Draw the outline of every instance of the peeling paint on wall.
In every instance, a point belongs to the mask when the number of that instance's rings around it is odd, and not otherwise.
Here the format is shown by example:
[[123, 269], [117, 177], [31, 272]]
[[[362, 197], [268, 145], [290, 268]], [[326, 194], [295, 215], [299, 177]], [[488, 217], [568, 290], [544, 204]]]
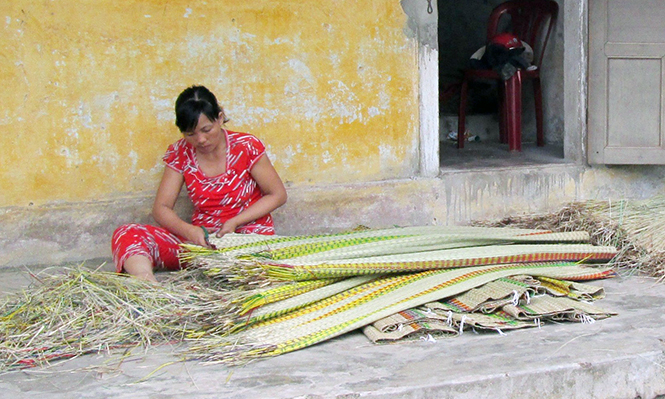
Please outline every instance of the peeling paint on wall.
[[393, 0], [346, 0], [334, 2], [298, 1], [227, 1], [222, 4], [178, 0], [133, 2], [131, 8], [122, 2], [100, 0], [93, 3], [70, 0], [37, 3], [27, 0], [0, 3], [0, 16], [4, 16], [0, 39], [0, 83], [4, 89], [0, 94], [0, 207], [67, 201], [95, 200], [154, 190], [162, 171], [161, 157], [167, 146], [181, 137], [173, 122], [173, 103], [179, 91], [192, 84], [205, 84], [216, 93], [231, 119], [228, 129], [251, 132], [267, 143], [269, 156], [284, 179], [294, 185], [360, 182], [412, 176], [417, 164], [418, 113], [416, 42], [402, 32], [408, 18], [399, 3]]
[[[407, 24], [404, 29], [406, 35], [415, 38], [423, 45], [434, 49], [438, 49], [438, 9], [436, 0], [401, 0], [400, 3], [404, 11], [408, 16]], [[429, 7], [431, 4], [431, 10]]]

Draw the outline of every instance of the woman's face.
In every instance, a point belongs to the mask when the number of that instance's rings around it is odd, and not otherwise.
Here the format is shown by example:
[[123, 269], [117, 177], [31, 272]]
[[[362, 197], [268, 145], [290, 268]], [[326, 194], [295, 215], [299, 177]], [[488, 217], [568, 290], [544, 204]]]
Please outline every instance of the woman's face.
[[204, 153], [211, 153], [218, 149], [219, 145], [223, 143], [223, 132], [221, 128], [221, 117], [214, 121], [212, 121], [205, 115], [201, 113], [197, 125], [193, 131], [188, 131], [183, 133], [186, 141], [196, 148], [197, 152]]

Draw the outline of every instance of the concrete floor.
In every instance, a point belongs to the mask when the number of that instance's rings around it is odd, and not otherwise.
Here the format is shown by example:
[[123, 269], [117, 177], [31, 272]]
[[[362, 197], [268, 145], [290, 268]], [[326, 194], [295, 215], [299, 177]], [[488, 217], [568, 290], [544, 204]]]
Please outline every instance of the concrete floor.
[[[650, 279], [634, 277], [595, 282], [605, 287], [607, 297], [596, 304], [602, 308], [618, 312], [617, 316], [591, 324], [548, 324], [540, 328], [508, 332], [504, 335], [493, 333], [476, 334], [468, 332], [459, 337], [430, 342], [422, 341], [390, 345], [373, 345], [358, 331], [296, 352], [234, 368], [218, 365], [201, 365], [194, 361], [182, 362], [172, 354], [173, 347], [165, 346], [150, 349], [146, 352], [136, 350], [121, 362], [119, 355], [88, 355], [77, 359], [54, 363], [50, 368], [19, 371], [0, 376], [0, 396], [10, 398], [181, 398], [369, 398], [652, 398], [665, 394], [665, 316], [662, 305], [665, 301], [665, 286]], [[29, 282], [23, 271], [13, 268], [0, 271], [3, 291], [13, 291]]]
[[535, 142], [535, 118], [526, 118], [523, 122], [522, 152], [508, 152], [508, 144], [499, 143], [499, 127], [498, 114], [467, 114], [466, 126], [468, 134], [478, 137], [480, 141], [466, 141], [464, 149], [457, 149], [457, 142], [448, 138], [449, 132], [457, 130], [457, 113], [453, 114], [444, 114], [440, 116], [440, 161], [442, 172], [466, 171], [483, 168], [524, 167], [552, 164], [561, 164], [565, 163], [562, 143], [548, 143], [543, 147], [536, 147]]
[[455, 141], [440, 141], [440, 160], [442, 172], [467, 171], [482, 168], [523, 167], [552, 164], [564, 164], [568, 162], [563, 158], [563, 149], [560, 145], [548, 144], [542, 147], [538, 147], [533, 143], [522, 143], [522, 152], [508, 152], [508, 144], [502, 144], [494, 141], [476, 142], [466, 142], [464, 149], [458, 149]]

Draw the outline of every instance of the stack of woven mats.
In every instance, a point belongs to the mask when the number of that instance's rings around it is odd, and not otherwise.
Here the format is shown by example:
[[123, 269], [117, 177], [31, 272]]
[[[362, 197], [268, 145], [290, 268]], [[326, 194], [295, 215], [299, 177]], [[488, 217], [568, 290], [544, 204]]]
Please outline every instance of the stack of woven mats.
[[604, 297], [603, 288], [577, 282], [560, 280], [547, 277], [534, 277], [522, 275], [499, 279], [468, 291], [459, 295], [428, 303], [420, 307], [405, 310], [377, 321], [363, 328], [365, 335], [375, 343], [390, 342], [418, 338], [431, 340], [441, 337], [453, 337], [462, 334], [465, 329], [484, 330], [493, 330], [501, 334], [506, 330], [541, 326], [545, 320], [591, 323], [614, 314], [596, 306], [591, 303]]
[[417, 337], [457, 336], [467, 328], [486, 329], [497, 331], [541, 325], [546, 320], [594, 321], [613, 314], [590, 303], [603, 297], [603, 289], [581, 282], [615, 276], [607, 263], [617, 254], [614, 247], [589, 245], [587, 232], [555, 232], [525, 229], [447, 226], [422, 226], [376, 230], [366, 230], [332, 235], [283, 237], [277, 236], [230, 235], [214, 240], [216, 250], [187, 246], [182, 258], [191, 265], [189, 272], [215, 279], [218, 285], [234, 293], [232, 314], [216, 329], [193, 339], [186, 353], [207, 362], [241, 363], [256, 358], [278, 355], [305, 347], [360, 328], [373, 342], [386, 342]]

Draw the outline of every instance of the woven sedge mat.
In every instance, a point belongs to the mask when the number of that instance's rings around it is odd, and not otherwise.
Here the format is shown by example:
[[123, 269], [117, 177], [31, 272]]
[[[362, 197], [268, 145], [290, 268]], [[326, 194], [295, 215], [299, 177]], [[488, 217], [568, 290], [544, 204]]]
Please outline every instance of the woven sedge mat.
[[[430, 316], [426, 319], [431, 325], [421, 325], [421, 320], [417, 320], [415, 324], [408, 324], [404, 323], [400, 325], [400, 320], [390, 316], [363, 328], [363, 334], [374, 343], [394, 343], [412, 340], [416, 338], [420, 339], [425, 337], [430, 340], [439, 337], [451, 338], [463, 334], [464, 330], [471, 328], [498, 331], [524, 328], [538, 326], [539, 324], [533, 321], [516, 320], [506, 313], [500, 310], [496, 312], [488, 314], [477, 312], [461, 312], [454, 307], [441, 302], [430, 302], [417, 309], [410, 309], [405, 312], [416, 310]], [[395, 323], [388, 329], [382, 330], [378, 328], [391, 322]], [[437, 330], [445, 332], [445, 334], [437, 334]], [[435, 328], [430, 328], [435, 323]]]
[[509, 330], [540, 326], [540, 320], [531, 320], [527, 321], [515, 319], [509, 314], [499, 309], [492, 313], [470, 312], [472, 313], [460, 312], [444, 303], [438, 302], [433, 302], [423, 305], [438, 314], [447, 317], [447, 323], [455, 327], [461, 335], [465, 329], [474, 328], [484, 330], [493, 330], [501, 332], [503, 330]]
[[458, 331], [446, 321], [446, 317], [437, 314], [428, 309], [422, 308], [414, 308], [402, 311], [363, 327], [363, 332], [373, 343], [386, 343], [400, 341], [408, 341], [418, 339], [432, 339], [458, 336]]
[[311, 280], [299, 282], [288, 282], [280, 284], [276, 284], [268, 288], [250, 291], [250, 294], [245, 294], [240, 302], [241, 304], [241, 315], [251, 311], [259, 307], [272, 303], [288, 299], [295, 296], [302, 295], [307, 293], [343, 280], [344, 279], [321, 279], [317, 280]]
[[367, 274], [382, 274], [462, 267], [529, 262], [578, 261], [609, 261], [616, 255], [615, 247], [580, 244], [535, 244], [533, 245], [496, 245], [415, 253], [326, 262], [321, 264], [305, 265], [297, 258], [274, 263], [266, 262], [262, 265], [270, 278], [299, 281], [312, 279], [340, 277]]
[[502, 244], [504, 242], [497, 239], [461, 238], [449, 235], [424, 235], [422, 236], [409, 236], [395, 239], [388, 241], [361, 243], [351, 246], [342, 246], [325, 250], [289, 257], [280, 256], [279, 251], [268, 251], [269, 259], [278, 260], [284, 260], [290, 264], [307, 265], [337, 261], [341, 262], [358, 259], [371, 259], [375, 257], [384, 257], [390, 255], [404, 256], [406, 254], [419, 253], [442, 250]]
[[[602, 267], [598, 268], [568, 263], [566, 264], [536, 263], [538, 264], [520, 264], [498, 265], [464, 269], [458, 269], [447, 271], [440, 271], [442, 278], [449, 278], [450, 280], [444, 283], [443, 286], [458, 287], [461, 291], [460, 292], [466, 291], [462, 287], [467, 284], [473, 284], [472, 288], [478, 285], [486, 284], [481, 281], [486, 280], [486, 282], [491, 282], [496, 279], [484, 275], [499, 271], [507, 275], [522, 274], [509, 271], [533, 268], [533, 274], [539, 276], [545, 275], [555, 278], [554, 274], [562, 278], [572, 278], [581, 280], [613, 277], [615, 273], [611, 269]], [[410, 280], [415, 279], [415, 282], [410, 282], [413, 286], [407, 286], [411, 292], [419, 293], [417, 284], [421, 283], [416, 278], [427, 274], [421, 273], [401, 276], [398, 277], [399, 284], [406, 285], [402, 280]], [[513, 295], [515, 290], [511, 290], [510, 294], [511, 302], [514, 302]], [[386, 279], [374, 280], [382, 284]], [[440, 273], [434, 273], [433, 276], [438, 276]], [[365, 285], [358, 288], [366, 289]], [[266, 323], [272, 323], [271, 320]], [[545, 269], [544, 273], [541, 269]]]
[[611, 246], [599, 246], [588, 244], [539, 244], [517, 244], [476, 246], [427, 251], [412, 253], [402, 253], [390, 255], [353, 259], [344, 259], [315, 263], [311, 263], [305, 258], [287, 259], [276, 264], [281, 264], [293, 266], [306, 266], [312, 268], [319, 266], [339, 266], [389, 263], [396, 262], [456, 260], [472, 258], [462, 265], [472, 266], [483, 265], [472, 262], [475, 259], [495, 258], [509, 256], [530, 255], [534, 257], [541, 255], [545, 257], [550, 254], [560, 256], [560, 258], [553, 258], [552, 261], [568, 261], [566, 255], [570, 255], [577, 261], [587, 258], [591, 260], [607, 260], [616, 254], [616, 248]]
[[[416, 322], [426, 319], [437, 320], [444, 326], [446, 331], [454, 332], [455, 336], [463, 333], [464, 328], [475, 327], [494, 330], [524, 328], [533, 326], [532, 322], [525, 322], [516, 320], [503, 312], [495, 314], [488, 314], [508, 304], [517, 303], [519, 299], [536, 293], [535, 287], [539, 286], [540, 282], [528, 275], [501, 278], [465, 292], [459, 295], [426, 304], [420, 308], [407, 310], [377, 321], [371, 325], [363, 328], [363, 332], [373, 343], [383, 343], [410, 340], [414, 337], [421, 338], [430, 332], [426, 326], [422, 326], [417, 323], [409, 325], [411, 320], [402, 316], [415, 314], [422, 315], [422, 319], [415, 319]], [[435, 335], [430, 335], [430, 337], [435, 339]]]
[[[489, 230], [492, 236], [499, 236], [494, 239], [479, 239], [479, 234], [461, 236], [457, 234], [429, 234], [408, 229], [410, 234], [394, 234], [394, 229], [329, 235], [307, 236], [269, 236], [253, 234], [230, 234], [210, 241], [217, 247], [213, 249], [189, 244], [181, 244], [185, 250], [179, 255], [182, 261], [195, 266], [211, 265], [216, 266], [231, 266], [241, 259], [246, 261], [252, 259], [259, 261], [272, 260], [284, 260], [299, 258], [299, 262], [308, 264], [334, 260], [343, 260], [393, 254], [398, 254], [498, 244], [506, 240], [513, 241], [513, 236], [524, 234], [520, 232], [512, 232], [508, 229], [492, 228], [473, 228], [480, 230]], [[574, 241], [585, 239], [578, 234], [570, 239]], [[548, 233], [541, 236], [560, 235], [563, 233]], [[525, 235], [527, 241], [535, 235]]]
[[[337, 233], [329, 233], [309, 235], [296, 235], [292, 236], [230, 233], [220, 237], [211, 234], [210, 241], [217, 249], [219, 253], [225, 252], [237, 255], [279, 249], [301, 245], [323, 243], [337, 240], [366, 238], [386, 236], [404, 236], [427, 235], [437, 233], [447, 233], [452, 234], [456, 232], [489, 230], [488, 231], [502, 230], [503, 228], [488, 227], [444, 226], [416, 226], [414, 227], [400, 227], [379, 229], [356, 230]], [[533, 234], [542, 230], [515, 228], [507, 228], [503, 235], [524, 235]]]
[[444, 301], [460, 311], [471, 312], [478, 310], [487, 313], [492, 311], [497, 308], [509, 303], [516, 302], [522, 296], [535, 293], [534, 289], [525, 283], [512, 278], [501, 278], [446, 300]]
[[277, 317], [293, 311], [358, 286], [380, 278], [383, 276], [360, 276], [345, 279], [341, 281], [292, 297], [283, 300], [258, 307], [248, 312], [246, 322], [242, 325], [246, 326], [257, 323], [261, 321]]
[[[379, 320], [363, 328], [363, 332], [373, 343], [389, 343], [402, 342], [425, 337], [435, 340], [434, 333], [437, 329], [447, 333], [436, 336], [452, 337], [462, 334], [464, 330], [469, 328], [498, 331], [541, 326], [541, 319], [561, 321], [573, 321], [590, 322], [615, 315], [581, 299], [601, 299], [605, 295], [602, 287], [544, 277], [517, 276], [516, 278], [501, 278], [453, 297], [425, 304], [421, 307], [406, 310]], [[545, 289], [540, 286], [540, 281], [548, 281], [556, 290]], [[587, 295], [581, 295], [574, 291], [574, 285]]]
[[560, 278], [586, 279], [590, 276], [609, 276], [614, 273], [611, 269], [590, 267], [567, 263], [555, 264], [547, 263], [495, 265], [451, 270], [437, 270], [387, 277], [368, 282], [276, 318], [259, 323], [244, 331], [224, 337], [212, 337], [195, 340], [189, 348], [186, 354], [207, 362], [243, 363], [254, 358], [277, 355], [306, 347], [367, 325], [395, 313], [445, 297], [452, 296], [503, 277], [522, 274]]
[[605, 298], [605, 292], [603, 287], [594, 286], [594, 285], [571, 281], [567, 281], [544, 277], [539, 277], [538, 280], [540, 283], [537, 290], [541, 293], [547, 293], [554, 296], [567, 296], [571, 298], [589, 301]]
[[521, 300], [527, 300], [537, 294], [548, 294], [554, 296], [566, 296], [578, 300], [592, 301], [604, 298], [605, 294], [603, 287], [572, 281], [565, 281], [547, 277], [515, 276], [508, 278], [502, 278], [448, 299], [445, 302], [457, 310], [467, 312], [479, 311], [485, 313], [490, 313], [503, 306], [512, 303], [516, 304]]
[[617, 313], [605, 310], [588, 302], [576, 300], [566, 297], [555, 297], [548, 295], [539, 295], [530, 299], [530, 302], [525, 304], [521, 303], [516, 305], [511, 304], [503, 307], [502, 310], [516, 319], [521, 320], [532, 320], [538, 318], [549, 318], [555, 320], [586, 321], [601, 319], [616, 315]]
[[430, 341], [442, 338], [452, 338], [458, 336], [458, 330], [444, 322], [432, 320], [420, 320], [413, 322], [400, 325], [397, 329], [389, 331], [379, 331], [373, 324], [363, 327], [362, 331], [364, 335], [374, 343], [379, 344], [405, 342], [417, 340], [426, 340]]
[[[523, 243], [541, 243], [588, 242], [590, 236], [585, 232], [568, 232], [558, 233], [544, 232], [536, 234], [528, 234], [499, 235], [492, 231], [480, 231], [469, 234], [433, 234], [397, 237], [390, 240], [371, 242], [359, 242], [351, 246], [343, 246], [335, 247], [334, 243], [324, 250], [314, 251], [309, 254], [305, 253], [294, 256], [285, 256], [285, 254], [296, 254], [289, 247], [279, 250], [267, 251], [265, 255], [273, 259], [285, 259], [298, 257], [298, 264], [312, 264], [316, 262], [329, 262], [335, 260], [339, 260], [381, 256], [460, 248]], [[302, 249], [308, 249], [309, 245], [305, 245]]]
[[[405, 250], [389, 241], [376, 243], [381, 252], [398, 254], [355, 258], [333, 259], [324, 262], [320, 260], [309, 261], [307, 256], [273, 260], [255, 254], [234, 256], [205, 248], [186, 245], [180, 256], [182, 261], [191, 264], [193, 269], [198, 269], [206, 276], [218, 279], [229, 288], [270, 285], [270, 281], [300, 281], [316, 279], [349, 277], [357, 275], [408, 272], [457, 267], [465, 267], [504, 263], [554, 261], [608, 261], [617, 253], [615, 247], [595, 246], [587, 244], [533, 244], [491, 245], [399, 253]], [[355, 252], [353, 248], [342, 248], [351, 255]]]
[[[422, 241], [423, 236], [430, 237], [434, 236], [445, 237], [447, 242], [456, 241], [463, 244], [467, 241], [478, 241], [479, 237], [492, 239], [494, 243], [502, 241], [523, 242], [589, 242], [589, 234], [583, 231], [565, 232], [552, 232], [548, 230], [467, 226], [414, 226], [354, 231], [330, 234], [291, 236], [248, 234], [240, 234], [232, 233], [220, 238], [213, 236], [209, 239], [217, 248], [216, 253], [225, 253], [232, 256], [265, 252], [266, 253], [292, 248], [291, 252], [297, 252], [298, 247], [313, 249], [319, 247], [327, 252], [334, 249], [334, 245], [328, 243], [337, 242], [337, 246], [345, 242], [344, 246], [364, 244], [363, 239], [370, 241], [392, 240], [403, 238], [415, 238], [415, 241]], [[379, 251], [374, 251], [377, 255], [383, 253]]]

